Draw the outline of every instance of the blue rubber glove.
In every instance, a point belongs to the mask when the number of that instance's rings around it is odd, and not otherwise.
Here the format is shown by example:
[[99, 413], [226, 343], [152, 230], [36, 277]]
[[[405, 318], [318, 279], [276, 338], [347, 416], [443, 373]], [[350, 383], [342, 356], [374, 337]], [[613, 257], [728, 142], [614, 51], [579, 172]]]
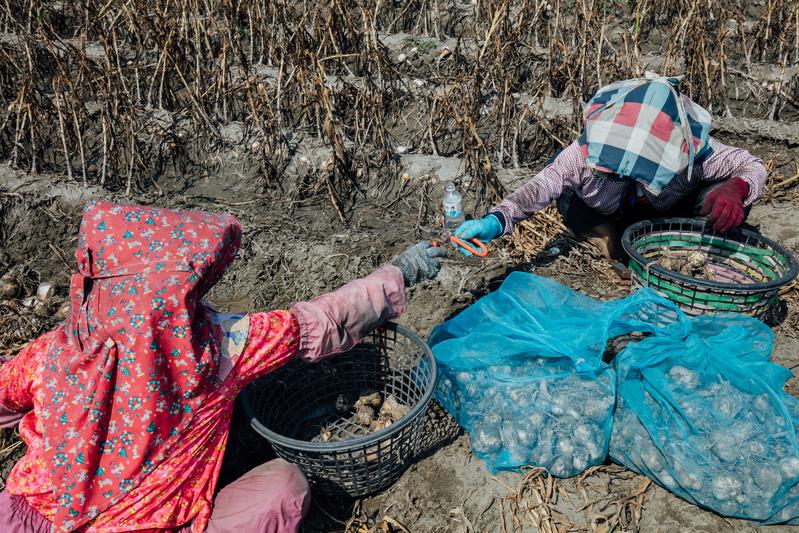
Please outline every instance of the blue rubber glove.
[[[463, 240], [467, 240], [472, 238], [476, 238], [485, 243], [495, 239], [503, 234], [504, 229], [498, 218], [494, 215], [488, 214], [481, 219], [465, 221], [456, 229], [454, 235]], [[458, 251], [467, 256], [473, 256], [471, 253], [459, 246], [457, 246]]]

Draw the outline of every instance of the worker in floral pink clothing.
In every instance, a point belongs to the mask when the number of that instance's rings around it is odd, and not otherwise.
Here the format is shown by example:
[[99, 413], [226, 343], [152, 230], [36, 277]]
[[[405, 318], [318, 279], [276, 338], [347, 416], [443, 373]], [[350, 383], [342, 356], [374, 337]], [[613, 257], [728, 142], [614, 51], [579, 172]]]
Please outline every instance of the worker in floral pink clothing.
[[201, 300], [234, 259], [241, 237], [241, 227], [232, 216], [92, 202], [84, 210], [77, 253], [79, 272], [71, 277], [71, 312], [64, 325], [28, 344], [17, 356], [0, 366], [0, 424], [5, 428], [17, 425], [28, 449], [12, 470], [0, 495], [0, 532], [13, 533], [61, 531], [110, 532], [295, 532], [309, 505], [308, 485], [297, 467], [278, 459], [259, 466], [214, 495], [236, 396], [248, 383], [298, 356], [309, 363], [353, 347], [369, 331], [404, 311], [404, 287], [437, 274], [442, 250], [427, 243], [417, 244], [380, 269], [329, 294], [293, 306], [290, 310], [240, 315], [219, 314]]
[[709, 223], [716, 231], [725, 232], [737, 227], [745, 220], [749, 205], [762, 195], [767, 176], [763, 162], [743, 149], [725, 145], [710, 137], [710, 114], [678, 91], [679, 78], [650, 77], [619, 82], [602, 88], [591, 100], [585, 109], [583, 134], [565, 149], [539, 173], [478, 220], [465, 221], [456, 231], [456, 236], [487, 241], [512, 233], [518, 222], [528, 218], [554, 201], [566, 224], [575, 234], [593, 241], [607, 258], [622, 259], [621, 236], [626, 227], [641, 220], [666, 216], [707, 216]]

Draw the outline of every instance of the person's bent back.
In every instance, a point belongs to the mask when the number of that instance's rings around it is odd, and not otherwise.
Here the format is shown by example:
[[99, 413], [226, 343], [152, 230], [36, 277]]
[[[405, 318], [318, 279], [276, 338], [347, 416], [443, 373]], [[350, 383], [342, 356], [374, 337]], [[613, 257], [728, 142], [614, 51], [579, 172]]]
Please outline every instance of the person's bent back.
[[71, 312], [65, 324], [29, 344], [13, 359], [0, 367], [0, 421], [7, 426], [16, 424], [29, 449], [10, 474], [0, 498], [0, 530], [5, 531], [87, 531], [295, 531], [309, 504], [308, 486], [298, 468], [279, 460], [263, 464], [214, 495], [236, 396], [248, 383], [298, 356], [310, 362], [351, 348], [364, 334], [404, 311], [404, 286], [438, 273], [440, 250], [421, 242], [373, 274], [311, 301], [296, 304], [291, 310], [241, 315], [219, 314], [200, 301], [236, 256], [242, 229], [232, 216], [90, 202], [84, 212], [77, 254], [79, 273], [71, 277]]

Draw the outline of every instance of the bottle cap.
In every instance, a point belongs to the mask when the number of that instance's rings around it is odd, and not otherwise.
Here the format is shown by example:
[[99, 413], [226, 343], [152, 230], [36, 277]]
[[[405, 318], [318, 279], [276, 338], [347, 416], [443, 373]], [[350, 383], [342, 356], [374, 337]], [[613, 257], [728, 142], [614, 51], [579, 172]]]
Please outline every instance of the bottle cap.
[[456, 187], [454, 183], [455, 182], [450, 181], [446, 182], [445, 190], [450, 192], [455, 190], [457, 188]]

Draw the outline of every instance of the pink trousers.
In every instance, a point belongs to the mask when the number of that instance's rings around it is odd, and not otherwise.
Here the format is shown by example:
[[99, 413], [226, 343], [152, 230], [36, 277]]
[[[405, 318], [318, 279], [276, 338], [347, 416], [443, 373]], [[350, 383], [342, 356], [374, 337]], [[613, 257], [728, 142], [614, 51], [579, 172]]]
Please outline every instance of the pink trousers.
[[[207, 531], [209, 533], [271, 533], [296, 532], [309, 507], [310, 499], [309, 487], [298, 467], [281, 459], [276, 459], [258, 466], [221, 490], [217, 495]], [[51, 533], [51, 524], [22, 498], [3, 491], [0, 495], [0, 533]], [[192, 531], [190, 526], [186, 526], [179, 533]]]

